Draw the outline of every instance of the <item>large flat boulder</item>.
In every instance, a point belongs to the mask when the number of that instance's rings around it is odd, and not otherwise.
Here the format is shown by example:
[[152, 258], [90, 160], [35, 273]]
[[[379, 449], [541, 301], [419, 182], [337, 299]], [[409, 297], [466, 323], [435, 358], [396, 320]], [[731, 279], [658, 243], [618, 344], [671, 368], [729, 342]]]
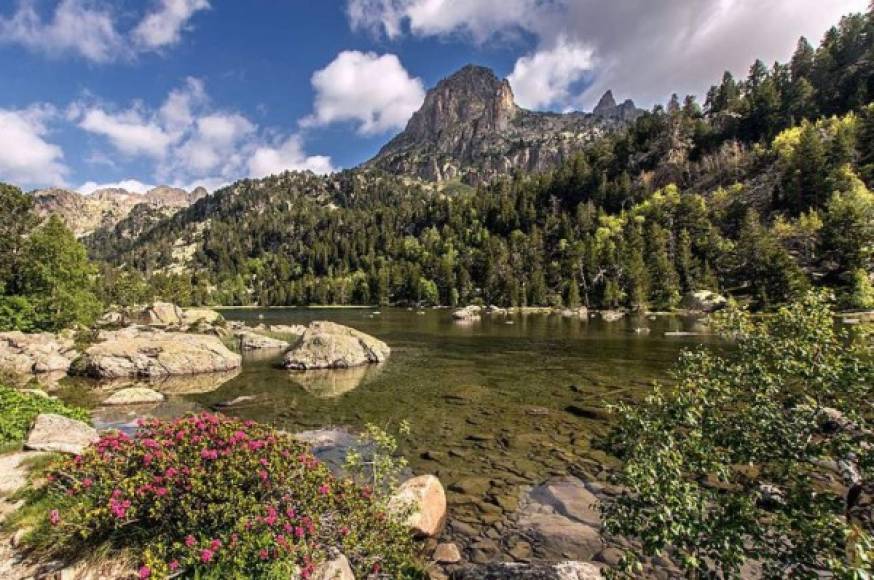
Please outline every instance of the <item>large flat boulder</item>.
[[46, 333], [29, 334], [14, 331], [0, 333], [0, 370], [19, 375], [59, 372], [66, 372], [69, 368], [72, 361], [78, 356], [72, 338]]
[[285, 356], [284, 361], [285, 368], [300, 370], [340, 368], [349, 368], [372, 363], [384, 362], [390, 354], [390, 348], [382, 341], [349, 327], [330, 322], [318, 321], [310, 324], [304, 333]]
[[88, 348], [74, 364], [70, 371], [77, 374], [105, 379], [133, 377], [157, 377], [231, 371], [241, 366], [241, 356], [231, 351], [216, 336], [198, 335], [163, 331], [140, 327], [131, 327], [113, 332], [100, 332], [98, 343]]
[[99, 439], [97, 431], [92, 427], [80, 421], [54, 414], [39, 414], [36, 419], [30, 431], [24, 444], [25, 448], [33, 450], [79, 454], [89, 445]]
[[157, 403], [164, 401], [164, 395], [152, 389], [145, 387], [132, 387], [119, 390], [115, 392], [102, 402], [103, 405], [110, 406], [138, 405], [144, 404]]

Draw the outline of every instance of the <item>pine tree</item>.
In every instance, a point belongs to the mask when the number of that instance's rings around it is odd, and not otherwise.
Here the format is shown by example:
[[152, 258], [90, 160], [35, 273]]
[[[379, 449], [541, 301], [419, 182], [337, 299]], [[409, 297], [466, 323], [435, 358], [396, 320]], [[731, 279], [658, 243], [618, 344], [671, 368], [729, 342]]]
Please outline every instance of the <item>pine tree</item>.
[[653, 224], [649, 229], [648, 243], [649, 269], [650, 278], [652, 282], [651, 295], [656, 308], [663, 310], [670, 310], [676, 307], [680, 301], [680, 282], [669, 253], [669, 234], [658, 224]]

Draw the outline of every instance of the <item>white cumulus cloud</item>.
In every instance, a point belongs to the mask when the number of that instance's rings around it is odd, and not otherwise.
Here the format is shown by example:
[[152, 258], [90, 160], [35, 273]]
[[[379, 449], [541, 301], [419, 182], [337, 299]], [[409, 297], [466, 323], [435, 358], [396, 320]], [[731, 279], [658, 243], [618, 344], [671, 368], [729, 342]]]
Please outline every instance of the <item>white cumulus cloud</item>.
[[106, 62], [116, 59], [120, 54], [125, 53], [123, 39], [116, 29], [114, 15], [108, 10], [85, 0], [61, 0], [57, 5], [51, 19], [44, 21], [37, 11], [33, 0], [21, 0], [16, 11], [9, 17], [0, 16], [0, 42], [19, 44], [37, 52], [42, 52], [52, 56], [60, 56], [71, 52], [94, 62]]
[[256, 148], [248, 162], [249, 176], [258, 178], [273, 174], [277, 174], [289, 170], [308, 170], [318, 174], [327, 174], [334, 171], [330, 157], [324, 156], [310, 156], [305, 153], [300, 135], [292, 135], [284, 141], [275, 146], [263, 145]]
[[[101, 103], [77, 102], [68, 108], [67, 118], [83, 130], [104, 138], [111, 147], [130, 161], [145, 161], [154, 167], [153, 181], [171, 184], [189, 189], [201, 185], [211, 190], [244, 177], [259, 177], [288, 170], [312, 170], [321, 174], [334, 171], [330, 157], [307, 155], [302, 138], [299, 134], [283, 134], [273, 129], [262, 129], [241, 112], [217, 109], [213, 106], [202, 80], [189, 77], [181, 86], [171, 91], [159, 106], [151, 108], [137, 102], [125, 109], [118, 110]], [[79, 187], [80, 192], [97, 186], [92, 180]], [[108, 157], [101, 153], [95, 156], [102, 159]]]
[[137, 45], [146, 49], [156, 49], [179, 43], [182, 31], [196, 12], [210, 8], [209, 0], [160, 0], [156, 10], [146, 15], [143, 19], [132, 31], [132, 36]]
[[560, 36], [555, 46], [518, 59], [512, 72], [508, 78], [515, 95], [517, 103], [524, 107], [534, 109], [548, 106], [554, 103], [566, 103], [573, 98], [571, 91], [573, 85], [581, 81], [592, 69], [594, 64], [593, 51], [589, 47], [571, 42]]
[[4, 144], [0, 149], [0, 181], [25, 186], [62, 186], [69, 171], [63, 160], [62, 148], [47, 141], [49, 130], [46, 123], [56, 115], [54, 109], [46, 105], [34, 105], [26, 109], [20, 110], [0, 109], [0, 143]]
[[155, 0], [151, 10], [145, 13], [134, 27], [128, 30], [119, 30], [117, 10], [111, 0], [58, 0], [45, 16], [37, 9], [45, 4], [32, 0], [18, 0], [16, 8], [10, 15], [0, 14], [0, 43], [20, 45], [30, 50], [56, 57], [75, 55], [96, 63], [105, 63], [120, 60], [130, 60], [140, 53], [157, 50], [179, 43], [183, 32], [191, 27], [189, 23], [197, 12], [210, 8], [209, 0]]
[[311, 80], [315, 92], [314, 113], [302, 121], [302, 126], [318, 126], [341, 122], [355, 122], [359, 134], [372, 135], [403, 127], [409, 118], [423, 103], [425, 92], [421, 80], [410, 76], [396, 55], [390, 54], [379, 55], [371, 52], [343, 51], [328, 66], [314, 73]]
[[[530, 103], [540, 102], [541, 107], [552, 94], [558, 107], [591, 107], [608, 87], [645, 105], [664, 103], [672, 92], [701, 94], [728, 69], [743, 77], [756, 57], [768, 63], [789, 58], [799, 36], [806, 36], [814, 43], [846, 13], [867, 10], [869, 0], [651, 0], [391, 0], [347, 0], [347, 15], [352, 28], [378, 33], [392, 39], [408, 34], [420, 37], [457, 36], [480, 44], [496, 38], [505, 43], [507, 38], [534, 39], [535, 51], [519, 58], [513, 72], [514, 90]], [[556, 39], [563, 39], [567, 47], [581, 47], [574, 64], [566, 58], [574, 52], [558, 51]], [[585, 90], [563, 94], [563, 89], [584, 78], [591, 81]], [[537, 71], [536, 64], [559, 65], [559, 71]]]

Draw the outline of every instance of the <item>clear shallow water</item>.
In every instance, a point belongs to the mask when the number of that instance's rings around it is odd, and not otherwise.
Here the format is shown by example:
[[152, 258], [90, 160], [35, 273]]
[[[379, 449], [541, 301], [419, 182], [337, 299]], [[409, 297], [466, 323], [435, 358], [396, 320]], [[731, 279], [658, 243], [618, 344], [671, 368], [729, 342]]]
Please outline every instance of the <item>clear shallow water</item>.
[[[225, 318], [251, 324], [305, 324], [312, 320], [332, 320], [378, 337], [388, 343], [393, 351], [386, 364], [347, 371], [300, 373], [277, 368], [282, 353], [261, 351], [245, 356], [242, 372], [215, 380], [220, 386], [204, 381], [172, 385], [170, 401], [147, 412], [161, 417], [216, 405], [245, 395], [255, 398], [222, 412], [269, 423], [293, 432], [336, 426], [357, 429], [370, 422], [391, 430], [403, 420], [409, 421], [413, 432], [401, 440], [401, 450], [415, 473], [434, 473], [449, 488], [450, 519], [480, 528], [494, 524], [512, 509], [525, 488], [570, 470], [594, 478], [603, 477], [602, 469], [611, 459], [590, 447], [592, 437], [603, 434], [610, 425], [599, 412], [607, 402], [637, 398], [649, 389], [653, 380], [664, 380], [680, 349], [711, 341], [709, 337], [665, 337], [666, 331], [703, 331], [699, 321], [676, 317], [628, 318], [612, 323], [551, 315], [484, 316], [479, 322], [461, 324], [452, 320], [449, 310], [414, 311], [387, 307], [377, 316], [372, 309], [315, 309], [223, 310]], [[71, 386], [65, 397], [93, 403], [101, 399], [91, 386]], [[104, 411], [101, 420], [116, 423], [131, 419], [124, 410]], [[634, 332], [641, 327], [650, 329], [649, 333]]]

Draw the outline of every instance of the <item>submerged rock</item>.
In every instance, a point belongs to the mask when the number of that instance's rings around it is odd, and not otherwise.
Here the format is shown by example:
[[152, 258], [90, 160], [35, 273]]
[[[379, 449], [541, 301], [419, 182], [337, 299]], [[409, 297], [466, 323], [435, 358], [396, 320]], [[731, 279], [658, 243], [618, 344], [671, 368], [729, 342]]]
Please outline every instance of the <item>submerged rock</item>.
[[97, 431], [92, 427], [80, 421], [54, 414], [39, 414], [36, 419], [30, 431], [24, 444], [25, 448], [38, 451], [48, 451], [75, 454], [79, 454], [89, 445], [99, 439]]
[[318, 321], [310, 324], [299, 340], [285, 356], [283, 366], [288, 369], [301, 370], [344, 368], [349, 368], [374, 363], [384, 362], [390, 354], [390, 348], [383, 342], [373, 337], [349, 327], [326, 321]]
[[101, 403], [106, 406], [127, 405], [134, 405], [160, 402], [164, 400], [164, 395], [152, 389], [144, 387], [135, 387], [131, 388], [127, 388], [117, 391]]
[[376, 364], [343, 369], [331, 369], [296, 371], [290, 375], [292, 379], [310, 394], [318, 398], [325, 399], [338, 397], [357, 388], [366, 381], [371, 380], [380, 373], [383, 365]]
[[141, 327], [130, 327], [116, 332], [101, 332], [99, 336], [100, 342], [88, 348], [70, 369], [73, 373], [99, 378], [156, 377], [229, 371], [241, 367], [241, 356], [230, 351], [217, 337], [212, 336], [165, 332]]
[[406, 509], [412, 509], [406, 522], [413, 534], [418, 537], [432, 537], [437, 535], [442, 528], [446, 518], [446, 498], [444, 489], [438, 478], [432, 475], [422, 475], [405, 481], [389, 500], [390, 509], [403, 513]]
[[556, 560], [568, 557], [586, 561], [591, 560], [605, 548], [600, 531], [600, 517], [597, 506], [598, 499], [585, 483], [574, 477], [562, 477], [552, 479], [533, 489], [523, 500], [514, 525], [516, 531], [525, 537], [536, 540], [536, 556], [541, 559]]
[[78, 356], [72, 339], [48, 333], [29, 334], [15, 331], [0, 333], [0, 370], [16, 375], [37, 374], [56, 372], [66, 372], [69, 368], [72, 361]]

